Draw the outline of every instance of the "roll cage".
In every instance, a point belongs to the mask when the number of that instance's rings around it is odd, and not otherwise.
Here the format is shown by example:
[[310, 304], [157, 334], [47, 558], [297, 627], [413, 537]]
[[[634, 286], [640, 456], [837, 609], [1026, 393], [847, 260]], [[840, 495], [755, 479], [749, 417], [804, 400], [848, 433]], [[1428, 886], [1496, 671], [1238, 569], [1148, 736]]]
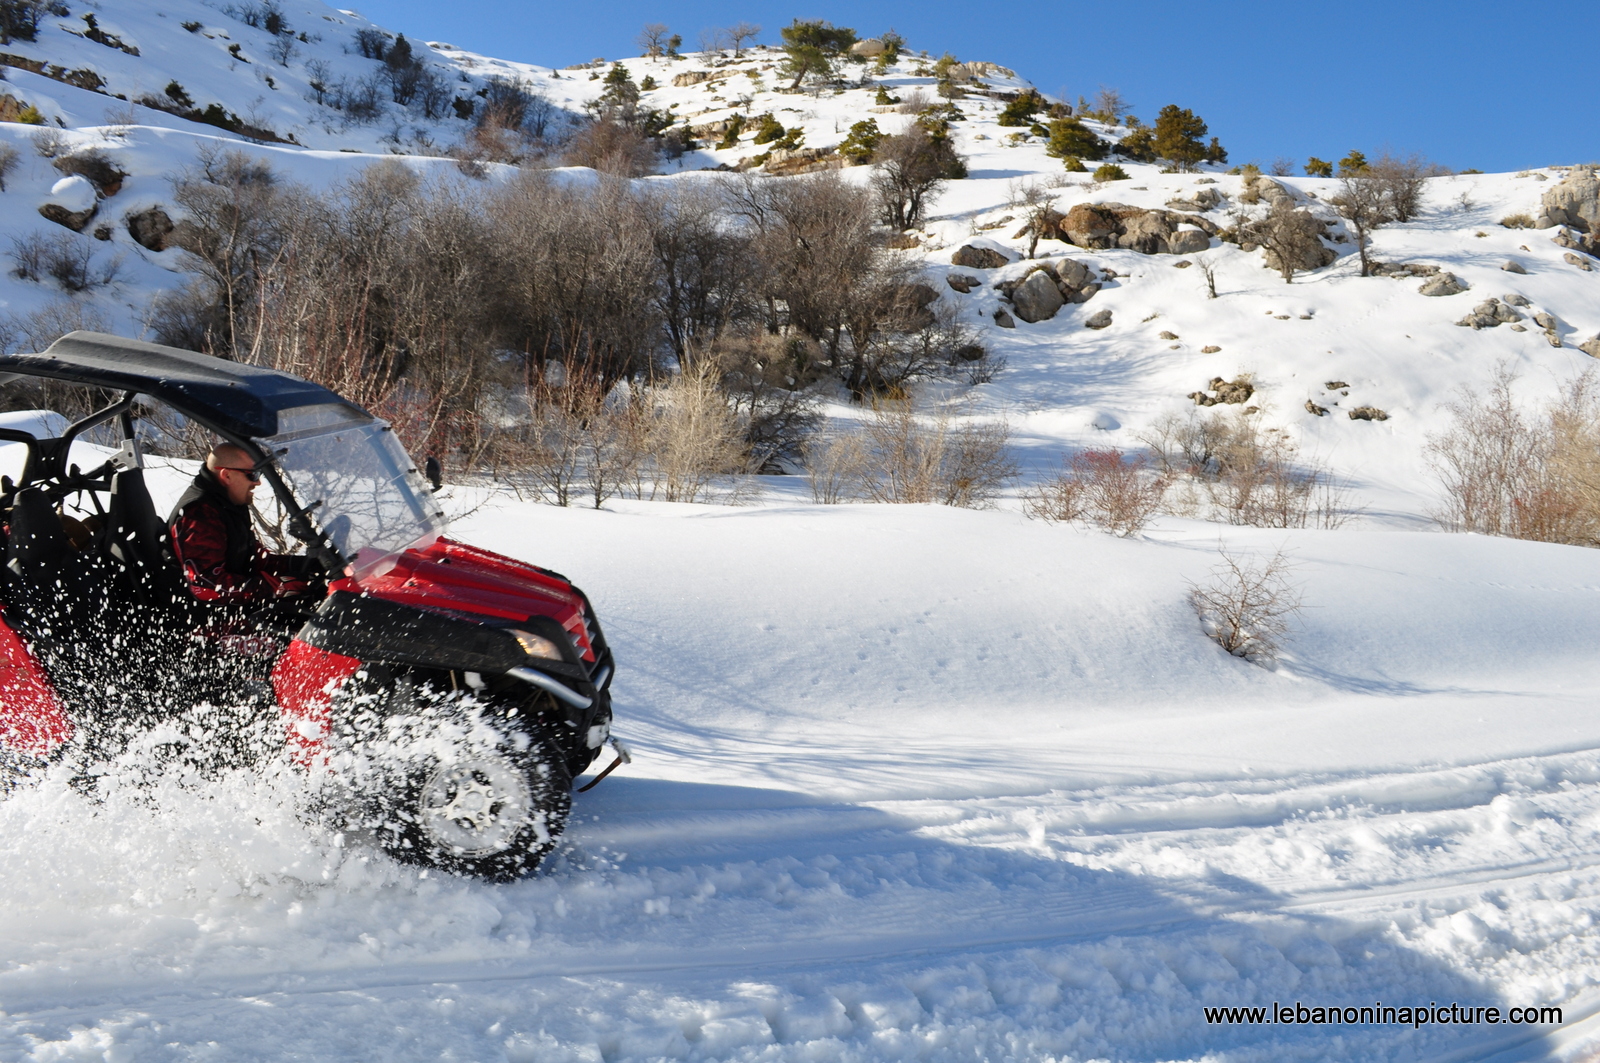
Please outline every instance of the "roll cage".
[[[21, 489], [35, 487], [56, 503], [77, 490], [105, 490], [116, 471], [144, 467], [134, 432], [134, 407], [140, 395], [157, 400], [247, 452], [284, 510], [289, 531], [331, 576], [341, 574], [350, 562], [310, 516], [310, 508], [302, 505], [259, 440], [278, 434], [280, 412], [304, 406], [335, 405], [371, 416], [326, 388], [285, 373], [164, 346], [93, 332], [77, 331], [64, 336], [40, 353], [0, 355], [0, 384], [32, 377], [94, 387], [121, 394], [116, 400], [68, 426], [57, 438], [43, 438], [18, 429], [0, 428], [0, 441], [25, 444], [27, 453], [20, 481], [0, 480], [0, 508], [9, 507]], [[121, 430], [122, 447], [101, 465], [85, 473], [67, 462], [72, 444], [81, 434], [114, 420]]]

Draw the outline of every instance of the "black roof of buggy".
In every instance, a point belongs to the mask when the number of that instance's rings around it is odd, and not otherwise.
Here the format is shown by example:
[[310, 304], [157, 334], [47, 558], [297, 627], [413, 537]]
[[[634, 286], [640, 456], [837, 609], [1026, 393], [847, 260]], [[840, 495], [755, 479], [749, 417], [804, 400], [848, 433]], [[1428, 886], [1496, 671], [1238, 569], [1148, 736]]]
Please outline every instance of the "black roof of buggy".
[[278, 432], [278, 412], [296, 407], [329, 403], [352, 405], [328, 389], [286, 373], [169, 347], [89, 331], [76, 331], [61, 337], [42, 353], [0, 355], [0, 372], [48, 378], [148, 395], [223, 433], [243, 437], [267, 437]]

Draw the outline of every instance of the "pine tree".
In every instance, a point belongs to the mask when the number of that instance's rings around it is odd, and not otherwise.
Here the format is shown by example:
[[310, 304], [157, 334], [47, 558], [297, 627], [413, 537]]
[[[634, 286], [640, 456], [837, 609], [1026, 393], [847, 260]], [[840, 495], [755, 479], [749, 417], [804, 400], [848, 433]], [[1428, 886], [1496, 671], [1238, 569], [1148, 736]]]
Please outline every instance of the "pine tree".
[[1208, 131], [1206, 123], [1191, 111], [1169, 103], [1159, 112], [1154, 129], [1154, 148], [1156, 156], [1174, 163], [1179, 169], [1187, 171], [1206, 158], [1208, 149], [1202, 139]]

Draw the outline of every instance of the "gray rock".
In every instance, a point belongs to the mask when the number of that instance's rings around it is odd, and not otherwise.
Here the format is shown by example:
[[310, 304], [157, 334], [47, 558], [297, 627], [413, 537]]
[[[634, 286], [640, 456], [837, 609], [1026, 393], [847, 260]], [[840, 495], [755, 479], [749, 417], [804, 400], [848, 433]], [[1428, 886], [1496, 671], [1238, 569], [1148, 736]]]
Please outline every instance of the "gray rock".
[[949, 274], [946, 278], [947, 283], [950, 288], [962, 294], [968, 294], [980, 283], [977, 277], [963, 274]]
[[1090, 282], [1092, 275], [1088, 267], [1082, 261], [1068, 258], [1056, 262], [1055, 271], [1058, 279], [1065, 288], [1074, 290], [1082, 288]]
[[1093, 282], [1075, 291], [1068, 297], [1070, 302], [1077, 304], [1081, 304], [1086, 302], [1101, 289], [1102, 285], [1098, 282]]
[[1167, 330], [1159, 332], [1159, 338], [1163, 340], [1177, 340], [1180, 338], [1177, 334]]
[[1361, 406], [1347, 412], [1350, 420], [1386, 421], [1389, 415], [1383, 410], [1370, 406]]
[[1206, 250], [1210, 247], [1210, 238], [1204, 233], [1197, 230], [1179, 230], [1166, 238], [1168, 254], [1191, 254]]
[[1529, 300], [1524, 296], [1514, 293], [1503, 295], [1503, 301], [1509, 305], [1521, 307], [1526, 307], [1530, 305]]
[[1220, 204], [1222, 197], [1216, 189], [1208, 187], [1201, 189], [1188, 199], [1178, 198], [1168, 201], [1167, 205], [1170, 209], [1192, 213], [1200, 213], [1214, 208]]
[[1060, 289], [1049, 273], [1041, 269], [1031, 274], [1012, 293], [1012, 301], [1016, 316], [1029, 323], [1035, 323], [1053, 318], [1065, 301]]
[[1519, 274], [1526, 274], [1527, 271], [1521, 264], [1514, 260], [1508, 260], [1500, 267], [1504, 271]]
[[1526, 326], [1519, 324], [1514, 324], [1510, 326], [1510, 331], [1522, 333], [1527, 331]]
[[1584, 271], [1592, 271], [1592, 266], [1586, 259], [1573, 252], [1569, 251], [1564, 254], [1564, 259], [1567, 263], [1575, 266]]
[[994, 314], [993, 320], [996, 325], [1003, 328], [1011, 329], [1015, 329], [1015, 322], [1011, 315], [1004, 309], [997, 309]]
[[1563, 347], [1563, 343], [1559, 335], [1553, 329], [1544, 333], [1545, 337], [1550, 345], [1555, 348], [1559, 348]]
[[1329, 412], [1327, 408], [1318, 405], [1312, 400], [1308, 399], [1305, 404], [1305, 409], [1309, 412], [1319, 417], [1326, 416]]
[[159, 207], [152, 207], [146, 210], [128, 214], [124, 219], [131, 238], [141, 246], [149, 250], [159, 252], [169, 247], [169, 235], [174, 231], [174, 225], [169, 215]]
[[1498, 321], [1504, 323], [1520, 322], [1524, 317], [1509, 305], [1498, 301], [1490, 300], [1494, 304], [1492, 312]]
[[1423, 296], [1449, 296], [1468, 290], [1468, 286], [1453, 274], [1447, 271], [1442, 271], [1430, 277], [1418, 290]]
[[965, 245], [952, 254], [952, 263], [957, 266], [980, 269], [991, 269], [1003, 267], [1009, 263], [1009, 257], [994, 249]]
[[1581, 232], [1588, 233], [1600, 228], [1600, 179], [1593, 165], [1573, 167], [1563, 180], [1545, 192], [1541, 201], [1544, 215], [1557, 223], [1564, 223]]
[[1112, 312], [1108, 309], [1102, 310], [1086, 319], [1084, 323], [1087, 328], [1098, 330], [1105, 329], [1111, 325], [1113, 319]]
[[1546, 330], [1555, 330], [1559, 325], [1559, 320], [1547, 312], [1538, 312], [1533, 315], [1534, 322]]
[[1595, 358], [1600, 358], [1600, 333], [1596, 336], [1578, 346], [1579, 350]]

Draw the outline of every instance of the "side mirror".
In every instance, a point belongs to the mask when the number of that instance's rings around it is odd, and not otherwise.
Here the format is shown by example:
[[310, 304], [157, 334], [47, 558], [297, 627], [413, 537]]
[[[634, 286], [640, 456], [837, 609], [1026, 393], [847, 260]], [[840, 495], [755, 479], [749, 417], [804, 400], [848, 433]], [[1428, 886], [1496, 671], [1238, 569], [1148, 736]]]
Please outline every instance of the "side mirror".
[[442, 476], [442, 467], [439, 461], [435, 456], [430, 455], [425, 459], [424, 470], [425, 476], [435, 493], [441, 490], [443, 485]]

